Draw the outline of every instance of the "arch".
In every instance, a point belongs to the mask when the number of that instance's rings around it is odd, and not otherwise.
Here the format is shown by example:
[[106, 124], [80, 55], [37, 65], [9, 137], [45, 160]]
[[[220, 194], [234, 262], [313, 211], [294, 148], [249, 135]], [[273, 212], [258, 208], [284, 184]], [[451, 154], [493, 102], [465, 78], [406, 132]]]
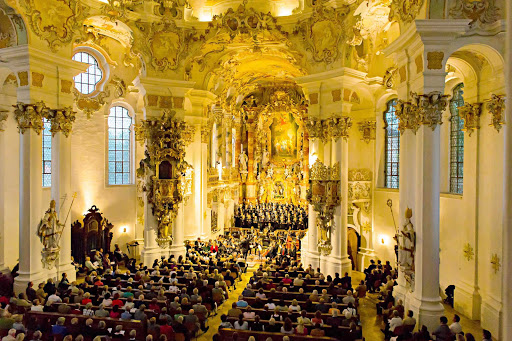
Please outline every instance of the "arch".
[[0, 36], [0, 48], [4, 48], [9, 47], [27, 44], [28, 42], [28, 35], [25, 23], [21, 15], [17, 13], [14, 9], [6, 4], [4, 0], [0, 0], [0, 30], [4, 35], [3, 39]]

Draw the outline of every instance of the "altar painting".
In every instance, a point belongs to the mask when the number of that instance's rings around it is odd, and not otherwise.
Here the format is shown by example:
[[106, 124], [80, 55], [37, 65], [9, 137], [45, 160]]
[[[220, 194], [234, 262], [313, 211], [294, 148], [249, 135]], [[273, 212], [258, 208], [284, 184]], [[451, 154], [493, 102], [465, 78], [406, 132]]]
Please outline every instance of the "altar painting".
[[283, 112], [276, 115], [270, 128], [271, 132], [271, 156], [273, 161], [287, 161], [297, 159], [297, 134], [298, 126], [294, 119], [292, 114]]

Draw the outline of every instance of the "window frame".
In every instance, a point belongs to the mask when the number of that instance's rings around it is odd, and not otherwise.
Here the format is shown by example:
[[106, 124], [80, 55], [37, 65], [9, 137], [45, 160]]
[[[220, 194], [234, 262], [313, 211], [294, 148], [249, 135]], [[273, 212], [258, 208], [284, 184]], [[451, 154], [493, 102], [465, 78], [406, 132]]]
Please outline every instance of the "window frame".
[[79, 46], [73, 50], [72, 58], [73, 62], [81, 63], [83, 62], [74, 61], [73, 58], [77, 53], [86, 53], [92, 56], [98, 62], [98, 66], [102, 72], [103, 75], [101, 79], [95, 86], [95, 90], [91, 93], [87, 94], [82, 93], [79, 89], [77, 89], [75, 84], [73, 84], [74, 87], [80, 95], [80, 96], [93, 98], [99, 94], [104, 88], [110, 76], [110, 70], [108, 62], [104, 54], [97, 50], [91, 47], [87, 46]]
[[[450, 122], [449, 135], [449, 163], [448, 167], [449, 175], [449, 193], [457, 195], [463, 195], [464, 163], [464, 133], [462, 130], [464, 122], [460, 117], [458, 108], [464, 104], [464, 83], [462, 82], [456, 85], [452, 90], [452, 97], [449, 103]], [[455, 146], [453, 145], [455, 132], [459, 136], [455, 137], [457, 142]], [[454, 130], [454, 121], [457, 121], [458, 125], [458, 129]], [[452, 173], [452, 169], [455, 165], [455, 177]], [[462, 161], [459, 161], [459, 153], [461, 153]], [[453, 104], [457, 101], [458, 106], [454, 107]], [[454, 160], [453, 158], [454, 148], [456, 154]], [[456, 92], [458, 96], [456, 99]], [[458, 174], [460, 170], [461, 175]], [[459, 189], [459, 184], [460, 186], [460, 192]]]
[[[52, 159], [52, 139], [53, 139], [51, 131], [50, 132], [51, 127], [51, 123], [52, 122], [43, 117], [43, 130], [41, 133], [41, 158], [42, 156], [41, 162], [42, 166], [41, 175], [41, 182], [42, 188], [51, 188], [53, 180], [52, 177], [53, 170]], [[50, 166], [50, 173], [45, 172], [45, 162], [49, 162]], [[50, 155], [50, 159], [45, 159], [45, 149], [49, 149]], [[45, 137], [49, 137], [50, 142], [49, 143], [49, 147], [44, 144]], [[49, 185], [45, 183], [45, 175], [49, 175]], [[47, 127], [49, 129], [46, 129], [46, 125]]]
[[[394, 98], [386, 101], [386, 108], [383, 113], [384, 131], [385, 129], [384, 138], [384, 188], [399, 190], [400, 164], [400, 133], [398, 129], [398, 119], [395, 114], [397, 129], [398, 137], [397, 135], [398, 147], [399, 148], [395, 149], [398, 161], [397, 162], [389, 161], [388, 158], [388, 141], [389, 143], [388, 128], [389, 124], [387, 116], [390, 114], [390, 109], [393, 108], [392, 113], [396, 113], [396, 108], [395, 108], [398, 99]], [[397, 171], [396, 174], [389, 175], [389, 177], [396, 177], [396, 187], [391, 186], [389, 183], [387, 170], [389, 162], [392, 168], [395, 163]]]
[[[135, 186], [135, 146], [135, 133], [134, 129], [135, 121], [135, 116], [133, 108], [127, 103], [123, 101], [117, 101], [112, 103], [108, 108], [107, 114], [105, 116], [105, 185], [107, 187], [116, 187]], [[111, 110], [116, 107], [121, 107], [127, 110], [128, 117], [132, 120], [129, 130], [130, 134], [129, 149], [129, 183], [123, 184], [114, 184], [110, 183], [109, 178], [110, 173], [109, 170], [109, 129], [110, 129], [108, 120], [111, 114]]]

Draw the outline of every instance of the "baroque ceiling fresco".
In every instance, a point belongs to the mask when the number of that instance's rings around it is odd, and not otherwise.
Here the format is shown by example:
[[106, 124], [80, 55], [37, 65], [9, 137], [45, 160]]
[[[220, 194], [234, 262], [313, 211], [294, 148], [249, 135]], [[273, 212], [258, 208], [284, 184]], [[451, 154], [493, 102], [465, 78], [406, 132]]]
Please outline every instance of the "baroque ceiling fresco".
[[90, 46], [102, 52], [115, 69], [115, 74], [122, 75], [126, 84], [130, 84], [138, 75], [194, 82], [194, 87], [210, 91], [228, 105], [240, 105], [241, 98], [248, 96], [262, 86], [291, 81], [298, 77], [346, 67], [365, 73], [368, 78], [383, 77], [385, 86], [392, 85], [393, 62], [383, 56], [382, 50], [399, 36], [406, 26], [416, 19], [447, 15], [451, 18], [469, 18], [481, 24], [491, 24], [500, 18], [500, 0], [457, 0], [433, 1], [428, 9], [426, 0], [259, 0], [252, 1], [206, 0], [1, 0], [0, 5], [0, 16], [9, 16], [10, 21], [0, 19], [0, 48], [24, 44], [19, 32], [24, 31], [31, 43], [65, 55], [80, 46]]

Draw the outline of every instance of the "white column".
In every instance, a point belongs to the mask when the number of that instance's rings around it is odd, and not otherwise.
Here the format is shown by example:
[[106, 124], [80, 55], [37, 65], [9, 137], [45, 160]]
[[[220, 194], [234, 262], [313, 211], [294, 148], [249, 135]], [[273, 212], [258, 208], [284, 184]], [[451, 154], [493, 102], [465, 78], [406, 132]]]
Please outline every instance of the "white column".
[[200, 236], [202, 239], [207, 238], [210, 234], [210, 222], [207, 218], [207, 195], [208, 189], [207, 185], [208, 181], [208, 166], [207, 162], [208, 160], [207, 155], [208, 151], [208, 147], [207, 143], [201, 142], [201, 166], [200, 170], [201, 178], [200, 186], [201, 194], [201, 231]]
[[[512, 313], [510, 309], [512, 306], [512, 289], [510, 283], [512, 283], [512, 104], [508, 101], [505, 109], [506, 123], [502, 130], [505, 135], [504, 158], [505, 162], [504, 167], [504, 191], [503, 210], [504, 214], [503, 221], [503, 233], [502, 246], [503, 257], [502, 300], [502, 318], [501, 325], [500, 340], [512, 340]], [[512, 72], [512, 9], [512, 1], [506, 1], [506, 18], [507, 23], [506, 38], [506, 53], [505, 51], [506, 61], [505, 65], [506, 73], [506, 99], [512, 98], [512, 86], [511, 82]]]
[[28, 282], [32, 281], [36, 285], [47, 279], [47, 272], [43, 270], [41, 259], [42, 244], [37, 234], [38, 225], [44, 213], [41, 203], [42, 197], [42, 138], [32, 129], [27, 129], [24, 134], [20, 134], [20, 194], [19, 217], [19, 276], [15, 278], [14, 288], [16, 293], [25, 292]]
[[[145, 266], [151, 266], [154, 260], [160, 257], [161, 253], [161, 250], [156, 241], [158, 234], [158, 225], [156, 217], [152, 214], [152, 205], [148, 201], [148, 195], [145, 191], [144, 196], [144, 246], [141, 252], [141, 260]], [[145, 175], [148, 177], [150, 175]]]
[[422, 125], [416, 135], [416, 161], [417, 167], [415, 184], [408, 184], [416, 187], [416, 201], [413, 211], [413, 216], [411, 220], [415, 226], [416, 236], [415, 271], [415, 290], [410, 300], [411, 309], [417, 313], [418, 325], [426, 325], [430, 330], [434, 330], [439, 324], [439, 318], [444, 314], [444, 310], [439, 293], [439, 240], [440, 234], [439, 230], [440, 190], [440, 127], [436, 126], [434, 131], [426, 125]]
[[345, 272], [351, 273], [352, 269], [351, 262], [348, 256], [347, 249], [347, 210], [348, 188], [348, 140], [344, 138], [340, 137], [332, 142], [334, 152], [332, 158], [331, 166], [337, 163], [340, 163], [340, 189], [341, 203], [336, 209], [334, 215], [334, 224], [331, 237], [333, 249], [327, 261], [327, 274], [333, 275], [338, 272], [342, 277]]
[[[308, 247], [307, 254], [305, 258], [307, 264], [303, 264], [307, 267], [310, 263], [314, 269], [320, 266], [320, 254], [318, 251], [318, 239], [317, 216], [317, 212], [313, 208], [313, 207], [310, 203], [308, 206], [308, 233], [307, 231], [308, 241], [307, 245]], [[319, 156], [319, 138], [309, 138], [309, 162], [310, 168]]]
[[[57, 132], [52, 138], [52, 176], [51, 197], [56, 203], [56, 208], [60, 221], [65, 224], [61, 237], [60, 244], [60, 257], [56, 265], [58, 268], [58, 274], [60, 279], [62, 273], [66, 273], [70, 282], [76, 280], [76, 273], [74, 267], [71, 263], [71, 218], [67, 217], [69, 210], [69, 206], [73, 200], [71, 190], [71, 144], [70, 137], [66, 137], [62, 132]], [[62, 200], [65, 195], [67, 198], [61, 211]]]
[[[6, 158], [5, 147], [6, 147], [5, 140], [6, 131], [0, 131], [0, 160], [4, 160], [0, 166], [0, 273], [7, 273], [11, 271], [5, 266], [5, 250], [4, 243], [6, 242], [5, 233], [6, 229], [5, 206], [5, 202], [9, 200], [6, 196], [7, 191], [6, 188], [6, 183], [5, 170], [8, 165], [7, 161], [5, 163]], [[6, 129], [7, 122], [0, 121], [0, 127], [4, 127]]]
[[173, 239], [172, 244], [170, 248], [170, 254], [176, 257], [180, 255], [185, 255], [186, 251], [184, 244], [184, 204], [182, 201], [178, 206], [178, 211], [177, 215], [173, 224], [173, 233], [172, 235]]

